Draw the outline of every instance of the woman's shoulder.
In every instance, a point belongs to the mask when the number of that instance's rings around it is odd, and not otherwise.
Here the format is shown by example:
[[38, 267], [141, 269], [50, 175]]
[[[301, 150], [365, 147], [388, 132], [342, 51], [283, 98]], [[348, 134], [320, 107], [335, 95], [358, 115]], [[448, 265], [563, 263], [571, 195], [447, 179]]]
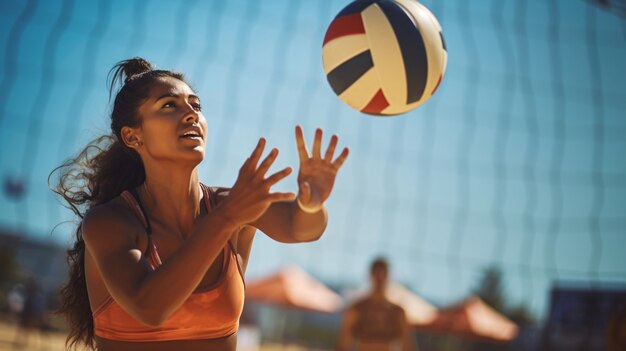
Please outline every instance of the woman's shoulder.
[[81, 224], [83, 236], [87, 242], [91, 239], [105, 238], [112, 238], [117, 234], [128, 233], [140, 230], [144, 230], [143, 225], [137, 216], [121, 197], [117, 197], [106, 203], [98, 205], [90, 209], [85, 215]]
[[83, 222], [90, 221], [105, 219], [115, 220], [117, 218], [125, 218], [133, 213], [132, 209], [128, 205], [125, 200], [123, 200], [121, 196], [118, 196], [105, 203], [97, 205], [92, 208], [88, 210], [84, 217]]

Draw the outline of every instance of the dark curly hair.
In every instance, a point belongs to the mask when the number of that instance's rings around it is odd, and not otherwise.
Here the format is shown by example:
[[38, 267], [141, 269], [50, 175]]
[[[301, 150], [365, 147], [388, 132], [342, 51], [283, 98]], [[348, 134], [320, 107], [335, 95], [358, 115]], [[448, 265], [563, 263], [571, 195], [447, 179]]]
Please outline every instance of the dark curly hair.
[[[54, 174], [58, 174], [58, 183], [52, 189], [66, 201], [69, 209], [82, 219], [88, 210], [98, 205], [108, 202], [121, 194], [125, 190], [140, 186], [145, 180], [145, 170], [139, 155], [121, 141], [121, 130], [123, 126], [135, 127], [141, 125], [141, 117], [138, 111], [139, 107], [147, 98], [154, 81], [161, 77], [172, 77], [185, 82], [184, 76], [180, 73], [163, 70], [156, 70], [151, 63], [141, 58], [134, 58], [116, 63], [109, 73], [109, 100], [117, 85], [122, 85], [115, 97], [111, 115], [111, 126], [112, 134], [99, 137], [91, 142], [75, 157], [65, 162], [50, 173], [49, 185]], [[65, 346], [75, 349], [79, 343], [95, 350], [94, 324], [88, 297], [84, 267], [85, 257], [85, 245], [82, 237], [81, 224], [76, 228], [74, 245], [68, 252], [69, 279], [60, 291], [61, 305], [58, 312], [66, 317], [69, 327], [69, 332]]]

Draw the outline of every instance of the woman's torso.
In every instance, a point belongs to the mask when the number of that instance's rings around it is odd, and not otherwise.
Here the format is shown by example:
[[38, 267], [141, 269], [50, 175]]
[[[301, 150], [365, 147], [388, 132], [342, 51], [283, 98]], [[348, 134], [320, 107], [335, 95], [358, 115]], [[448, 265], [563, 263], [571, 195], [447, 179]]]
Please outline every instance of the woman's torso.
[[[221, 284], [219, 279], [224, 279], [230, 269], [230, 280], [236, 274], [241, 276], [235, 278], [241, 279], [248, 260], [251, 243], [255, 228], [244, 227], [234, 232], [227, 246], [219, 255], [207, 271], [203, 279], [190, 299], [207, 299], [207, 290], [212, 290]], [[197, 350], [209, 351], [214, 350], [235, 350], [236, 340], [236, 332], [232, 334], [215, 338], [205, 339], [170, 340], [157, 342], [149, 341], [136, 342], [115, 340], [96, 335], [96, 339], [99, 350], [118, 350], [122, 351], [159, 350], [183, 349], [192, 351]], [[164, 262], [173, 254], [184, 241], [185, 233], [176, 233], [157, 221], [151, 220], [151, 241], [157, 249], [159, 259]], [[90, 303], [94, 312], [111, 301], [110, 296], [91, 257], [87, 252], [85, 264]], [[150, 245], [148, 235], [139, 233], [133, 238], [138, 246], [142, 251]], [[132, 211], [125, 200], [120, 197], [112, 201], [111, 205], [124, 207], [128, 211]], [[210, 211], [210, 204], [202, 213], [196, 220]], [[233, 265], [226, 265], [230, 260]], [[208, 296], [213, 293], [209, 291]]]

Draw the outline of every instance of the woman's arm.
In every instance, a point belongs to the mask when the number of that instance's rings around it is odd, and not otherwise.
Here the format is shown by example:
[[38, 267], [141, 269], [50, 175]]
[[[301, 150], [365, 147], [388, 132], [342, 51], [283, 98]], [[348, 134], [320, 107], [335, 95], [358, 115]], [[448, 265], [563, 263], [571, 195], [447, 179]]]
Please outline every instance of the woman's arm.
[[132, 218], [122, 209], [110, 205], [96, 208], [85, 217], [82, 228], [87, 250], [94, 260], [109, 293], [121, 305], [136, 319], [147, 325], [158, 326], [172, 314], [184, 302], [197, 286], [212, 263], [219, 254], [235, 228], [235, 224], [215, 212], [201, 218], [194, 227], [192, 234], [174, 254], [156, 270], [152, 269], [133, 239], [138, 235], [145, 235], [145, 230], [136, 219]]
[[334, 154], [339, 138], [334, 134], [330, 140], [329, 145], [323, 157], [321, 156], [322, 134], [322, 129], [316, 129], [312, 152], [309, 154], [301, 127], [296, 125], [296, 140], [300, 162], [300, 168], [298, 176], [299, 191], [297, 200], [288, 202], [277, 202], [271, 205], [261, 217], [250, 225], [256, 227], [275, 240], [287, 243], [304, 242], [316, 240], [321, 236], [327, 226], [328, 214], [324, 204], [332, 192], [337, 173], [348, 156], [348, 149], [344, 148], [340, 155], [333, 161]]
[[293, 243], [314, 241], [320, 238], [326, 227], [328, 218], [327, 209], [323, 207], [314, 213], [308, 213], [302, 210], [295, 200], [288, 202], [281, 202], [272, 204], [264, 214], [256, 222], [249, 224], [262, 231], [274, 240], [285, 243]]
[[161, 266], [154, 270], [150, 266], [133, 239], [143, 234], [144, 229], [134, 217], [122, 206], [110, 204], [98, 207], [89, 212], [83, 222], [83, 236], [88, 252], [94, 259], [106, 287], [113, 298], [138, 320], [148, 325], [157, 326], [167, 319], [190, 295], [200, 282], [206, 272], [238, 226], [257, 220], [273, 202], [292, 200], [294, 193], [270, 193], [271, 187], [290, 173], [290, 169], [285, 169], [265, 179], [265, 174], [275, 159], [277, 154], [275, 150], [257, 167], [266, 141], [262, 138], [254, 151], [241, 168], [239, 176], [228, 197], [212, 212], [200, 218], [195, 222], [189, 237]]

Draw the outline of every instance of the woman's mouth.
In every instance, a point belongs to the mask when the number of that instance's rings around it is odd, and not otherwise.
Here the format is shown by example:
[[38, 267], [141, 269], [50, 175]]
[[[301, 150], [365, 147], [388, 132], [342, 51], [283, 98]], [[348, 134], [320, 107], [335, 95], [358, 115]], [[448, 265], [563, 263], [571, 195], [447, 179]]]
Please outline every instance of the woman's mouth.
[[201, 135], [198, 132], [194, 131], [188, 131], [179, 137], [179, 138], [193, 140], [203, 140]]

